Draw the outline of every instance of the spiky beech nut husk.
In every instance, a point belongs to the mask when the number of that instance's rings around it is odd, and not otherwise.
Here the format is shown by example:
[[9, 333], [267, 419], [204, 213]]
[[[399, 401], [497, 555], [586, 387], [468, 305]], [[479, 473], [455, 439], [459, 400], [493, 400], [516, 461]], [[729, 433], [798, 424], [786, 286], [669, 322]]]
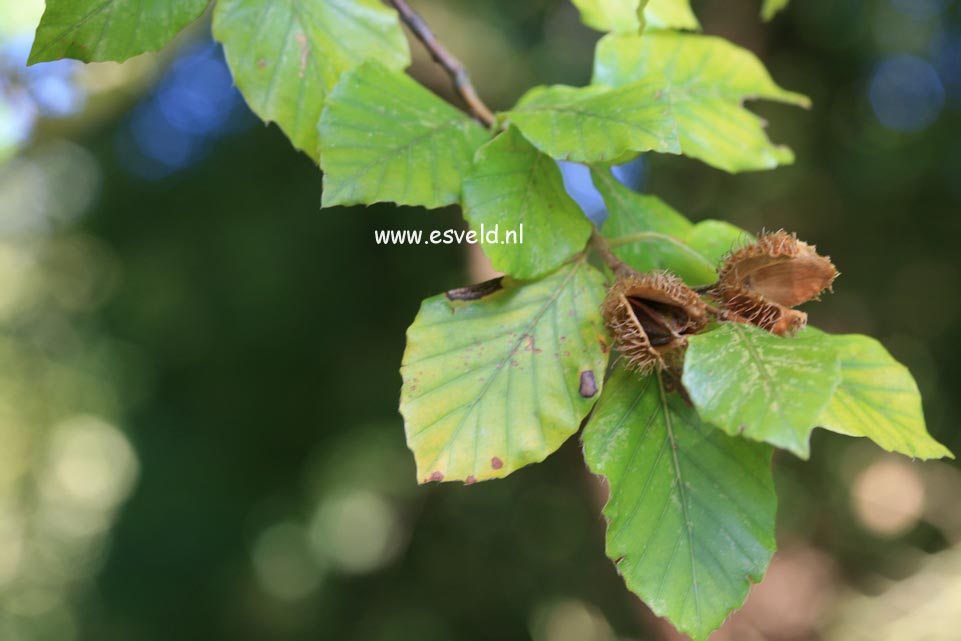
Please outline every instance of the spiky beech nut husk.
[[815, 247], [797, 239], [796, 235], [781, 230], [762, 234], [755, 243], [745, 246], [727, 256], [718, 273], [718, 285], [727, 289], [748, 290], [762, 297], [769, 302], [788, 307], [793, 307], [816, 298], [826, 289], [830, 289], [838, 273], [830, 258], [818, 255]]
[[818, 297], [826, 289], [830, 289], [838, 273], [828, 257], [818, 255], [815, 247], [797, 239], [796, 235], [781, 231], [762, 234], [757, 241], [731, 253], [722, 264], [717, 281], [710, 293], [732, 320], [751, 323], [779, 335], [794, 334], [806, 325], [806, 314], [790, 308]]
[[707, 323], [706, 306], [697, 293], [686, 286], [680, 278], [667, 272], [655, 272], [647, 273], [627, 272], [620, 274], [606, 296], [602, 309], [607, 324], [614, 336], [615, 343], [629, 369], [641, 372], [648, 372], [655, 368], [664, 369], [677, 368], [681, 361], [688, 336], [702, 329]]
[[768, 302], [750, 292], [718, 295], [716, 289], [710, 292], [712, 296], [721, 301], [721, 307], [727, 320], [752, 324], [777, 335], [786, 336], [792, 336], [805, 327], [807, 322], [807, 314], [801, 311]]

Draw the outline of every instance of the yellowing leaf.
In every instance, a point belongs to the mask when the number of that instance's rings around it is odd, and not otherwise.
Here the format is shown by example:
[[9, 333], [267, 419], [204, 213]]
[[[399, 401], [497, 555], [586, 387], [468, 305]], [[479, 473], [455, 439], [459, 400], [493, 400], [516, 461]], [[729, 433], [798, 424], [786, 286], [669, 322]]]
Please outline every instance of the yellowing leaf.
[[619, 33], [637, 33], [645, 28], [662, 29], [697, 30], [701, 27], [690, 6], [690, 0], [572, 0], [580, 11], [582, 21], [588, 26], [601, 31]]
[[807, 107], [809, 100], [802, 95], [783, 90], [774, 83], [763, 66], [753, 54], [720, 38], [691, 34], [659, 32], [635, 36], [606, 36], [598, 44], [595, 60], [593, 83], [614, 87], [621, 87], [646, 78], [663, 78], [666, 97], [670, 103], [682, 153], [729, 172], [765, 169], [792, 162], [793, 156], [789, 149], [771, 144], [764, 132], [762, 119], [742, 107], [744, 99], [764, 98]]
[[931, 437], [926, 430], [920, 395], [916, 383], [908, 370], [894, 359], [880, 343], [870, 337], [859, 335], [832, 336], [818, 332], [822, 339], [834, 347], [840, 355], [841, 380], [829, 403], [821, 413], [818, 424], [832, 431], [852, 436], [867, 437], [886, 450], [924, 459], [947, 457], [954, 458], [950, 451]]
[[577, 88], [564, 86], [537, 87], [529, 91], [506, 116], [538, 149], [556, 159], [578, 162], [616, 161], [629, 152], [657, 151], [671, 153], [680, 153], [675, 123], [663, 91], [664, 81], [651, 77], [611, 90], [598, 86]]
[[690, 0], [649, 0], [644, 12], [648, 28], [653, 29], [700, 30], [700, 25], [690, 6]]
[[589, 27], [602, 31], [619, 32], [638, 32], [642, 27], [639, 17], [643, 11], [643, 6], [648, 0], [572, 0], [574, 5], [579, 9], [582, 21]]
[[602, 384], [607, 361], [605, 330], [598, 310], [605, 291], [601, 274], [580, 259], [542, 279], [524, 284], [505, 278], [426, 299], [409, 331], [402, 369], [401, 413], [404, 417], [408, 445], [414, 453], [419, 481], [452, 480], [471, 482], [505, 476], [527, 464], [541, 461], [574, 433], [596, 400]]

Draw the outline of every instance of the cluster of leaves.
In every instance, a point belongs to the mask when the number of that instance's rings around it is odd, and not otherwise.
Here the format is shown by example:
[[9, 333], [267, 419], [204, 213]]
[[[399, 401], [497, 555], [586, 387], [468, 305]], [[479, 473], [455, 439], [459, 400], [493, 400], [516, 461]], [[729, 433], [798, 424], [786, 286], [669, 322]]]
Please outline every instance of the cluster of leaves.
[[[774, 446], [807, 458], [810, 432], [817, 426], [873, 440], [885, 449], [924, 459], [951, 455], [925, 431], [918, 390], [910, 374], [875, 341], [864, 336], [830, 336], [810, 327], [795, 338], [783, 338], [747, 324], [719, 323], [690, 338], [680, 385], [656, 370], [640, 377], [617, 364], [600, 310], [609, 278], [590, 258], [587, 242], [595, 229], [564, 189], [556, 160], [586, 163], [611, 215], [602, 232], [614, 254], [636, 271], [669, 270], [693, 287], [712, 284], [724, 253], [750, 235], [722, 221], [691, 222], [656, 197], [636, 194], [615, 180], [608, 167], [645, 152], [683, 154], [729, 172], [768, 169], [793, 161], [792, 152], [768, 140], [761, 120], [742, 106], [745, 99], [763, 98], [806, 107], [808, 98], [778, 87], [755, 55], [722, 39], [703, 35], [687, 0], [573, 0], [587, 25], [608, 32], [597, 44], [592, 83], [585, 87], [535, 87], [487, 128], [403, 74], [411, 59], [398, 14], [377, 0], [216, 0], [212, 26], [240, 89], [255, 113], [278, 124], [296, 147], [316, 158], [323, 171], [323, 206], [387, 202], [433, 208], [459, 204], [471, 226], [527, 227], [525, 245], [487, 245], [486, 252], [504, 278], [428, 298], [410, 329], [402, 370], [401, 410], [420, 481], [478, 481], [497, 478], [549, 456], [591, 416], [583, 432], [584, 455], [590, 469], [609, 483], [607, 549], [632, 591], [694, 639], [703, 639], [743, 602], [751, 583], [761, 579], [773, 552], [776, 502], [770, 466]], [[49, 0], [31, 54], [32, 63], [72, 56], [86, 61], [123, 59], [161, 46], [204, 11], [209, 0]], [[763, 15], [772, 16], [786, 0], [765, 0]]]

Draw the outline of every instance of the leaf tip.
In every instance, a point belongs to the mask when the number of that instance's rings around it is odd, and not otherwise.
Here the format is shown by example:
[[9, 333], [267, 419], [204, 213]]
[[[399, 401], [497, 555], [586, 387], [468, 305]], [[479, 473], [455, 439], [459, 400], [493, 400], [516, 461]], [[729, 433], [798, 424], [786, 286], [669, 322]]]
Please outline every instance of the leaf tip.
[[323, 191], [321, 195], [321, 209], [328, 209], [337, 206], [347, 204], [341, 199], [334, 196], [329, 196], [326, 191]]
[[42, 54], [38, 49], [35, 42], [32, 47], [29, 55], [27, 61], [26, 66], [32, 66], [39, 63], [49, 61], [49, 59], [45, 59]]

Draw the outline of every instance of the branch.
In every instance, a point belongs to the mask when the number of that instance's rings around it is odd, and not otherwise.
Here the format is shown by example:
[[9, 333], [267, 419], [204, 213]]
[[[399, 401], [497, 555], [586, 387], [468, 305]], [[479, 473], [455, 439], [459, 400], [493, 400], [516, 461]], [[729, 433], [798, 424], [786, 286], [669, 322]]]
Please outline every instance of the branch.
[[595, 228], [592, 232], [590, 240], [590, 247], [599, 254], [609, 269], [613, 272], [616, 277], [634, 270], [613, 253], [608, 242]]
[[455, 89], [467, 105], [470, 114], [488, 128], [492, 126], [495, 120], [494, 114], [480, 98], [472, 84], [466, 69], [460, 61], [451, 54], [436, 38], [424, 20], [407, 4], [406, 0], [387, 0], [387, 2], [397, 10], [403, 22], [430, 53], [433, 60], [443, 67], [452, 80]]

